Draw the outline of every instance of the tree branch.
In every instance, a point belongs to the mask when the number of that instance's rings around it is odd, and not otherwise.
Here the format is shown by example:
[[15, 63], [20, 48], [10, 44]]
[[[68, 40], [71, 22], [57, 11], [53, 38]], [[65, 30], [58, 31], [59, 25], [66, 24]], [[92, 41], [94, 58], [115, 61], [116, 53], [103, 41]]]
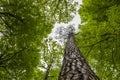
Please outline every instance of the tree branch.
[[26, 49], [27, 48], [24, 48], [20, 50], [14, 53], [13, 52], [13, 56], [12, 54], [7, 54], [9, 55], [4, 54], [0, 59], [0, 65], [2, 65], [6, 63], [14, 57], [16, 57], [17, 54], [20, 53]]
[[52, 62], [49, 64], [48, 65], [47, 69], [44, 80], [48, 80], [50, 68], [51, 68], [53, 61], [52, 59]]
[[23, 22], [23, 19], [22, 19], [18, 16], [8, 12], [0, 12], [1, 15], [9, 16], [15, 18], [20, 21]]
[[81, 47], [89, 47], [94, 46], [100, 43], [109, 39], [110, 37], [105, 38], [107, 39], [103, 39], [99, 41], [98, 41], [95, 43], [90, 45], [84, 46]]

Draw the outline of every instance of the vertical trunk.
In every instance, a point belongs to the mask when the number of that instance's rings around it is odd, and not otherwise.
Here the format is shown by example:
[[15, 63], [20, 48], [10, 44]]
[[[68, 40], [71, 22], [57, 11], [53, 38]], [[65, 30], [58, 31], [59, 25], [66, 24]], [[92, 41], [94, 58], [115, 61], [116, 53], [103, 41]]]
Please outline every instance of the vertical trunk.
[[59, 77], [59, 79], [57, 80], [99, 80], [97, 76], [95, 74], [91, 69], [87, 62], [86, 61], [77, 47], [75, 43], [74, 36], [74, 35], [72, 32], [70, 35], [69, 33], [68, 42], [67, 40], [64, 56], [63, 63]]

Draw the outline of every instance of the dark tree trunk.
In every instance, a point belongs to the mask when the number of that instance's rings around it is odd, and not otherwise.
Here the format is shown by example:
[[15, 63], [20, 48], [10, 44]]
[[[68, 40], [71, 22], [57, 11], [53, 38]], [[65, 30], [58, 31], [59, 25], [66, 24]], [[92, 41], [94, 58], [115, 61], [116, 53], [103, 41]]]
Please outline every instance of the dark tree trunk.
[[90, 67], [82, 55], [80, 51], [77, 47], [75, 43], [74, 36], [74, 35], [72, 32], [70, 35], [69, 33], [68, 42], [67, 40], [64, 56], [63, 63], [59, 77], [59, 79], [57, 80], [99, 80], [97, 76], [95, 74], [91, 69]]
[[50, 69], [52, 65], [52, 63], [49, 65], [48, 65], [47, 69], [44, 80], [48, 80], [49, 76]]

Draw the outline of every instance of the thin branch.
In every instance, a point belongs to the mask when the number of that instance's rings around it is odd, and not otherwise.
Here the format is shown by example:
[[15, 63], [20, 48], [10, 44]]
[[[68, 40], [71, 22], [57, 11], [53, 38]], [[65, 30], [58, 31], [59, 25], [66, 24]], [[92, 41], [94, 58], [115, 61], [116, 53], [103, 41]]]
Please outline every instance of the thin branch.
[[23, 19], [22, 19], [18, 16], [8, 12], [0, 12], [0, 14], [7, 16], [11, 16], [11, 17], [15, 18], [20, 21], [23, 22]]
[[51, 65], [48, 65], [48, 66], [45, 76], [44, 80], [48, 80], [49, 74], [49, 72]]
[[48, 69], [44, 66], [37, 66], [43, 68], [47, 70]]
[[[6, 57], [4, 57], [0, 59], [0, 63], [1, 65], [6, 63], [14, 57], [16, 57], [17, 54], [20, 53], [26, 49], [27, 48], [24, 48], [14, 53], [13, 54], [12, 56], [11, 54], [4, 56]], [[7, 58], [7, 56], [8, 56], [8, 57]]]
[[95, 45], [91, 46], [91, 47], [86, 56], [86, 59], [88, 57], [94, 46]]
[[0, 17], [3, 22], [4, 22], [6, 29], [9, 29], [10, 33], [11, 31], [11, 27], [13, 26], [10, 26], [8, 22], [2, 17]]
[[[120, 34], [120, 33], [107, 33], [99, 35], [101, 37], [107, 37], [114, 36]], [[93, 37], [88, 37], [83, 40], [86, 40], [95, 39], [97, 37], [95, 36]], [[77, 35], [76, 33], [75, 35]], [[85, 35], [84, 37], [86, 37]], [[79, 33], [78, 32], [78, 34], [79, 34]]]
[[48, 65], [47, 69], [44, 80], [48, 80], [50, 68], [51, 68], [53, 61], [52, 59], [52, 62], [49, 64]]
[[81, 47], [88, 47], [95, 46], [96, 45], [109, 39], [111, 37], [107, 37], [107, 38], [96, 42], [96, 43], [90, 45], [84, 46]]

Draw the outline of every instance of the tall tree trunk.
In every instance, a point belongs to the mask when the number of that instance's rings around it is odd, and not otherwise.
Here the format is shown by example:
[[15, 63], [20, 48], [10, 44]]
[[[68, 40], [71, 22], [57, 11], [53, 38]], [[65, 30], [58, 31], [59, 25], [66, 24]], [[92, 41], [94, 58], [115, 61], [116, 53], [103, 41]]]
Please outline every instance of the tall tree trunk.
[[70, 35], [69, 33], [68, 42], [67, 40], [64, 56], [63, 63], [59, 77], [59, 79], [57, 80], [99, 80], [99, 79], [91, 69], [90, 67], [82, 55], [80, 51], [77, 47], [75, 43], [74, 36], [74, 35], [72, 32]]

